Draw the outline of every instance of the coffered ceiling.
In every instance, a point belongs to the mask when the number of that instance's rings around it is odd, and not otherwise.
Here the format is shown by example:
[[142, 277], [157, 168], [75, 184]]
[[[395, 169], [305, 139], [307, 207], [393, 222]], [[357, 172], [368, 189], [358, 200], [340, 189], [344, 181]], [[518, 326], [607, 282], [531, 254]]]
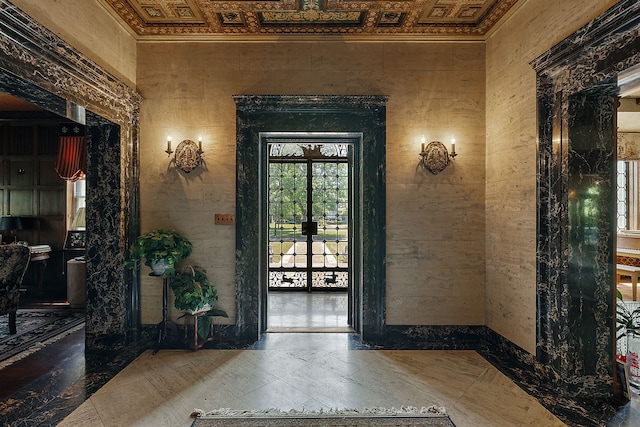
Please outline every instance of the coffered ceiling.
[[105, 7], [129, 27], [138, 39], [187, 39], [221, 36], [228, 38], [247, 36], [290, 35], [316, 35], [361, 36], [365, 38], [399, 38], [411, 36], [415, 37], [441, 39], [483, 39], [490, 31], [516, 4], [526, 0], [99, 0]]

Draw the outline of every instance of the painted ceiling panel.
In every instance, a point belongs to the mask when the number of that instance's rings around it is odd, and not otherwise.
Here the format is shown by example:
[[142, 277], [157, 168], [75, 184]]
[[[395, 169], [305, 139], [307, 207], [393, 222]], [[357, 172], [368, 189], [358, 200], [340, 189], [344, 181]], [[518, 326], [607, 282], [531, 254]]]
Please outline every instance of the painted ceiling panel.
[[374, 36], [413, 35], [482, 38], [521, 0], [99, 0], [126, 23], [139, 38], [180, 37], [216, 35], [326, 34]]

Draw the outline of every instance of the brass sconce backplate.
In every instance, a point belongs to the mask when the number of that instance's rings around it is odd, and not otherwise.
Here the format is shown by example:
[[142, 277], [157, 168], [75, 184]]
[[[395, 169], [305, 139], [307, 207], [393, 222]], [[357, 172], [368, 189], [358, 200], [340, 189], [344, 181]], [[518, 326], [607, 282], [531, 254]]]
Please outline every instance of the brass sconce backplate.
[[449, 153], [446, 147], [440, 141], [432, 141], [426, 146], [420, 154], [421, 158], [421, 162], [426, 169], [434, 175], [440, 173], [448, 166], [450, 159]]
[[184, 140], [178, 144], [175, 153], [175, 165], [186, 173], [190, 172], [202, 164], [202, 152], [197, 143], [191, 140]]

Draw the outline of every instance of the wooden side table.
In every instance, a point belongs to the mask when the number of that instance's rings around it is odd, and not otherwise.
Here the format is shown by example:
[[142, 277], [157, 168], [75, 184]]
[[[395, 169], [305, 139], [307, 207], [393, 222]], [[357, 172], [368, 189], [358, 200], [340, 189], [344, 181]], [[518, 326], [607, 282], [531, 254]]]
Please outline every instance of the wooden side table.
[[32, 246], [28, 246], [31, 254], [30, 259], [30, 263], [39, 263], [38, 282], [38, 291], [43, 293], [43, 285], [44, 275], [47, 265], [47, 261], [50, 257], [51, 247], [48, 245], [36, 245]]
[[206, 314], [208, 310], [203, 311], [195, 312], [185, 312], [183, 319], [183, 339], [185, 343], [190, 349], [195, 350], [202, 348], [206, 343], [213, 340], [213, 321], [210, 321], [208, 334], [206, 338], [200, 338], [198, 334], [198, 318]]

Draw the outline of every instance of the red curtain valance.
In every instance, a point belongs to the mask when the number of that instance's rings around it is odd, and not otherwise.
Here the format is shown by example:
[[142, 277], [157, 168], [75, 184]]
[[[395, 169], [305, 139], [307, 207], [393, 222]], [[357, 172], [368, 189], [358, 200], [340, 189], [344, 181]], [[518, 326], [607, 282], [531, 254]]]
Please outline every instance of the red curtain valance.
[[59, 145], [58, 154], [55, 166], [56, 171], [61, 178], [73, 182], [84, 177], [86, 168], [86, 147], [85, 126], [74, 123], [64, 123], [59, 125]]

